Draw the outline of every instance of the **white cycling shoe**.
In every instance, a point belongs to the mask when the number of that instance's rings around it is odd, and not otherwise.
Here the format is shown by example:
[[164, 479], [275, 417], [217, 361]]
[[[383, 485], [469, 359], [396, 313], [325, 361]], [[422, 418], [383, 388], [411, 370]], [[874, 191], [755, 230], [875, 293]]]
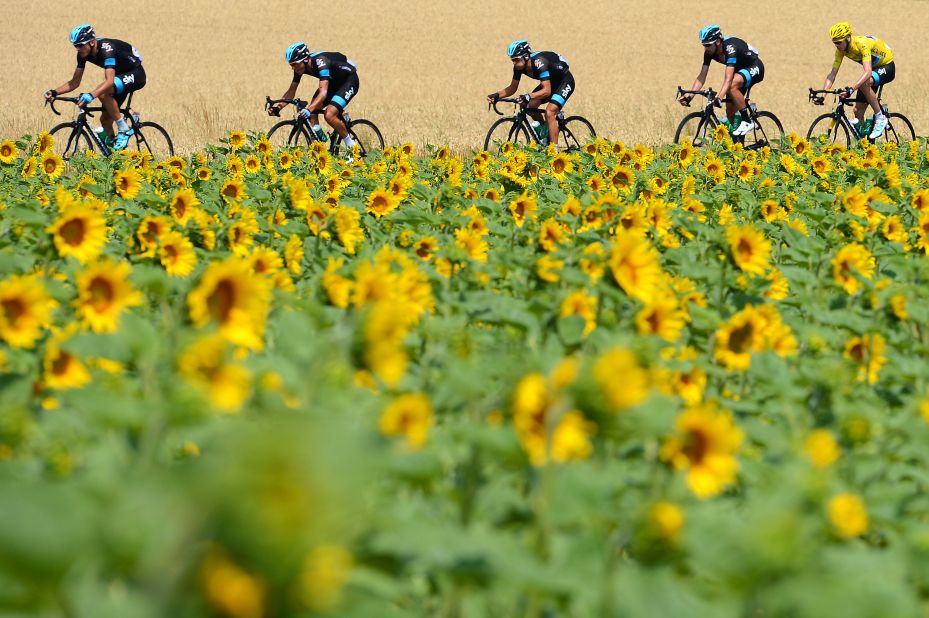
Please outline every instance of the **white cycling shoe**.
[[741, 121], [740, 125], [733, 131], [732, 135], [739, 137], [746, 135], [750, 131], [751, 131], [755, 128], [755, 124], [751, 121]]
[[869, 140], [875, 140], [881, 136], [886, 129], [888, 122], [888, 118], [884, 115], [875, 118], [873, 128], [869, 136]]

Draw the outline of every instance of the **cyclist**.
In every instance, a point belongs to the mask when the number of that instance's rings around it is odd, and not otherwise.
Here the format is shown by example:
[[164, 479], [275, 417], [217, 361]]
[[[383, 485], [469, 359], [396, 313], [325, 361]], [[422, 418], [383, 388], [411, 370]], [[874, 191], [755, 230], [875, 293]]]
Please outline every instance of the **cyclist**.
[[[569, 63], [563, 56], [551, 51], [532, 52], [528, 40], [520, 39], [509, 44], [507, 51], [514, 68], [511, 83], [502, 90], [487, 95], [488, 102], [496, 102], [501, 96], [508, 97], [516, 92], [522, 75], [538, 80], [540, 84], [529, 94], [520, 95], [520, 105], [536, 111], [543, 103], [547, 103], [544, 113], [547, 131], [551, 143], [557, 144], [559, 132], [557, 116], [575, 90], [575, 80], [569, 69]], [[545, 144], [545, 132], [543, 128], [541, 139]], [[536, 112], [536, 118], [542, 118], [541, 114]]]
[[[723, 37], [719, 25], [709, 25], [700, 30], [699, 38], [704, 48], [704, 54], [702, 67], [691, 89], [700, 90], [705, 82], [710, 64], [713, 60], [726, 65], [725, 77], [714, 104], [719, 106], [722, 99], [729, 97], [726, 106], [726, 114], [729, 121], [733, 123], [736, 112], [740, 112], [741, 122], [732, 133], [735, 136], [743, 136], [753, 129], [754, 125], [746, 99], [749, 89], [764, 80], [764, 66], [756, 49], [738, 37]], [[678, 99], [682, 105], [689, 105], [693, 95], [684, 95]]]
[[[835, 57], [832, 69], [825, 79], [823, 90], [830, 90], [845, 56], [862, 65], [863, 71], [857, 80], [840, 97], [847, 98], [852, 90], [857, 90], [856, 103], [854, 113], [858, 123], [863, 123], [865, 110], [869, 104], [874, 112], [874, 126], [868, 137], [873, 141], [881, 136], [886, 128], [888, 121], [880, 106], [876, 93], [877, 87], [892, 82], [895, 77], [895, 69], [893, 52], [883, 40], [868, 36], [857, 35], [853, 36], [849, 22], [840, 22], [831, 27], [830, 36], [836, 48]], [[814, 103], [823, 104], [824, 99], [816, 99]]]
[[[356, 143], [341, 118], [341, 114], [350, 101], [358, 92], [360, 84], [355, 63], [342, 54], [335, 52], [310, 52], [304, 42], [300, 41], [289, 46], [285, 52], [285, 59], [293, 68], [293, 79], [288, 89], [281, 98], [289, 99], [293, 98], [303, 75], [308, 74], [319, 79], [319, 85], [308, 106], [299, 113], [309, 121], [314, 132], [320, 140], [325, 140], [325, 135], [319, 123], [319, 113], [322, 109], [327, 123], [335, 130], [350, 150]], [[279, 103], [267, 109], [270, 116], [277, 116], [285, 104]]]
[[[77, 65], [73, 75], [69, 81], [43, 94], [48, 102], [58, 96], [75, 90], [81, 83], [87, 61], [104, 69], [105, 79], [95, 89], [80, 94], [80, 106], [85, 107], [98, 97], [103, 109], [100, 119], [101, 125], [109, 138], [113, 138], [113, 147], [117, 150], [125, 149], [130, 138], [134, 133], [119, 110], [129, 93], [142, 89], [146, 83], [146, 76], [142, 64], [142, 59], [135, 47], [121, 40], [109, 38], [97, 38], [91, 24], [81, 24], [70, 31], [70, 41], [77, 51]], [[114, 120], [118, 130], [114, 137]]]

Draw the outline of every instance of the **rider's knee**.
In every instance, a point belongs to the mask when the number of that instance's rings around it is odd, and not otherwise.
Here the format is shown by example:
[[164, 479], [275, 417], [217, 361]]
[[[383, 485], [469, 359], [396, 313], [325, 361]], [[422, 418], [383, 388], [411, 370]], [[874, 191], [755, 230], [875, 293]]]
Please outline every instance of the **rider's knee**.
[[547, 120], [551, 120], [556, 117], [559, 110], [558, 106], [550, 105], [545, 108], [545, 115]]
[[340, 111], [336, 106], [332, 105], [326, 107], [324, 111], [324, 116], [326, 120], [331, 122], [339, 117]]

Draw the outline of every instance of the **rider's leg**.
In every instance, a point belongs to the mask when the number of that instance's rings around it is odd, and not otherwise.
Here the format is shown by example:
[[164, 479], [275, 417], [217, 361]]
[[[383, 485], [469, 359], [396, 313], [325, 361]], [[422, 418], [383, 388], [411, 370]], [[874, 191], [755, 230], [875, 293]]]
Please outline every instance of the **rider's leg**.
[[[118, 103], [111, 93], [102, 93], [99, 98], [103, 109], [100, 120], [107, 134], [111, 137], [115, 135], [113, 124], [115, 120], [118, 126], [120, 121], [125, 125], [125, 121], [120, 113]], [[119, 126], [119, 130], [123, 130], [123, 126]]]
[[549, 143], [558, 145], [559, 130], [557, 118], [557, 115], [560, 110], [560, 106], [556, 103], [550, 101], [545, 108], [545, 117], [549, 131]]
[[730, 105], [727, 105], [727, 114], [731, 113], [730, 120], [734, 117], [736, 111], [741, 112], [741, 120], [739, 126], [733, 131], [733, 135], [739, 136], [744, 135], [754, 127], [746, 101], [745, 92], [749, 83], [742, 72], [737, 72], [734, 77], [729, 91]]
[[324, 108], [324, 116], [327, 122], [344, 141], [348, 135], [348, 131], [341, 117], [341, 108], [333, 104], [331, 104]]

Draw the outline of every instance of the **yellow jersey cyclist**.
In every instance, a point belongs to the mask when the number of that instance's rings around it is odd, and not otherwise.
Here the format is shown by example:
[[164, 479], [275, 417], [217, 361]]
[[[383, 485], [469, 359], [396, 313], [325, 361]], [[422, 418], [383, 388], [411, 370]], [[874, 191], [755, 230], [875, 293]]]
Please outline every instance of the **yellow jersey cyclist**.
[[[91, 24], [81, 24], [70, 31], [70, 41], [77, 51], [77, 65], [73, 75], [69, 81], [44, 93], [46, 100], [52, 100], [58, 96], [75, 90], [81, 83], [86, 63], [89, 62], [104, 69], [105, 80], [91, 91], [80, 94], [80, 105], [85, 108], [97, 97], [104, 108], [99, 120], [108, 137], [113, 139], [113, 146], [117, 151], [126, 148], [130, 137], [134, 134], [119, 109], [131, 92], [142, 89], [147, 84], [141, 56], [135, 47], [121, 40], [109, 38], [97, 38]], [[119, 131], [114, 135], [113, 121]]]
[[520, 95], [520, 105], [536, 111], [543, 103], [547, 103], [544, 113], [546, 124], [542, 130], [536, 129], [540, 142], [544, 144], [548, 141], [557, 145], [559, 133], [557, 116], [575, 90], [575, 82], [567, 60], [557, 53], [550, 51], [532, 52], [529, 42], [523, 38], [509, 44], [507, 53], [513, 64], [513, 73], [511, 83], [502, 90], [487, 95], [488, 101], [494, 102], [501, 97], [508, 97], [516, 92], [522, 75], [538, 80], [539, 84], [531, 93]]
[[[715, 104], [720, 106], [720, 101], [729, 96], [726, 106], [726, 115], [731, 125], [734, 121], [737, 111], [742, 121], [732, 132], [733, 136], [742, 137], [755, 128], [745, 96], [751, 87], [763, 81], [764, 77], [764, 66], [756, 49], [741, 38], [723, 36], [719, 25], [708, 25], [700, 30], [699, 39], [704, 49], [703, 64], [691, 90], [700, 90], [705, 82], [711, 61], [715, 61], [725, 65], [726, 69], [723, 83], [719, 90]], [[683, 95], [679, 100], [682, 105], [688, 105], [693, 95]]]
[[[831, 27], [830, 36], [836, 49], [833, 66], [824, 83], [823, 90], [831, 89], [844, 58], [846, 57], [862, 65], [862, 73], [848, 89], [857, 90], [856, 103], [854, 112], [856, 129], [863, 124], [865, 110], [869, 104], [874, 112], [874, 124], [868, 138], [874, 140], [881, 136], [885, 130], [888, 121], [880, 106], [876, 93], [877, 87], [892, 82], [895, 77], [894, 54], [883, 40], [871, 36], [853, 35], [849, 22], [840, 22]], [[822, 99], [814, 101], [821, 105]], [[839, 95], [845, 98], [850, 95]]]
[[[320, 51], [311, 53], [304, 42], [300, 41], [289, 46], [285, 52], [285, 59], [293, 70], [293, 78], [291, 84], [281, 98], [289, 99], [293, 98], [303, 75], [307, 74], [319, 80], [319, 85], [307, 107], [300, 111], [301, 115], [309, 121], [314, 132], [320, 140], [325, 141], [325, 134], [319, 123], [319, 112], [323, 111], [326, 121], [337, 133], [350, 151], [356, 143], [341, 118], [341, 113], [358, 92], [360, 84], [355, 63], [341, 53]], [[280, 103], [268, 109], [269, 115], [276, 116], [285, 104]]]

